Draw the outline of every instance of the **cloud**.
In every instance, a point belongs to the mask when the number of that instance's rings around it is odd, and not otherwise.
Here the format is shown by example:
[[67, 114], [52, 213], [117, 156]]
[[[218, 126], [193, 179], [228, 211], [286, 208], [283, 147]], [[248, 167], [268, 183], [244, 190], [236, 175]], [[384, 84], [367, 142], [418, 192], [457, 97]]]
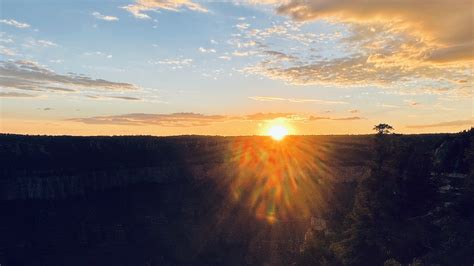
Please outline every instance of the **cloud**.
[[13, 39], [9, 38], [8, 37], [4, 39], [3, 33], [2, 35], [0, 32], [0, 37], [2, 37], [2, 39], [0, 39], [0, 42], [5, 43], [12, 43], [14, 42]]
[[363, 118], [358, 116], [354, 116], [352, 117], [347, 117], [335, 118], [331, 118], [331, 120], [347, 121], [356, 120], [360, 120], [365, 118]]
[[206, 126], [218, 123], [233, 121], [247, 121], [260, 122], [269, 121], [277, 119], [281, 119], [302, 122], [319, 120], [323, 119], [328, 120], [338, 120], [343, 121], [364, 119], [359, 117], [347, 117], [337, 118], [308, 116], [308, 115], [293, 113], [258, 113], [238, 116], [220, 115], [210, 115], [188, 112], [183, 113], [157, 114], [133, 113], [129, 114], [105, 116], [100, 116], [84, 118], [77, 118], [67, 119], [70, 121], [79, 122], [89, 124], [103, 124], [124, 125], [141, 126], [146, 125], [150, 126], [151, 125], [169, 127], [187, 127]]
[[122, 96], [110, 96], [112, 97], [108, 97], [111, 98], [124, 100], [135, 101], [140, 101], [141, 99], [136, 97]]
[[49, 91], [62, 92], [76, 92], [76, 89], [66, 88], [57, 87], [49, 86], [45, 86], [42, 88]]
[[224, 55], [222, 56], [220, 56], [217, 58], [228, 61], [232, 59], [232, 57]]
[[216, 50], [214, 49], [208, 49], [201, 47], [198, 48], [199, 52], [204, 53], [216, 53]]
[[456, 82], [461, 78], [471, 79], [469, 71], [464, 67], [437, 67], [421, 63], [407, 62], [402, 61], [406, 59], [386, 59], [394, 62], [380, 62], [370, 55], [364, 54], [355, 54], [347, 57], [328, 59], [320, 59], [307, 62], [292, 64], [288, 64], [288, 60], [265, 60], [255, 65], [243, 68], [243, 72], [264, 76], [271, 79], [280, 80], [293, 85], [324, 85], [345, 87], [364, 86], [376, 86], [388, 88], [405, 87], [409, 87], [413, 91], [420, 90], [425, 91], [427, 86], [432, 86], [431, 91], [436, 91], [443, 94], [450, 94], [455, 93], [461, 96], [472, 96], [472, 82], [465, 85]]
[[297, 60], [298, 58], [294, 56], [288, 55], [284, 53], [281, 52], [268, 50], [269, 51], [264, 51], [263, 53], [267, 55], [271, 56], [276, 59], [282, 61], [286, 61]]
[[59, 64], [64, 62], [64, 60], [60, 59], [53, 59], [49, 60], [50, 63], [54, 63]]
[[309, 119], [310, 121], [325, 120], [329, 120], [332, 118], [325, 116], [310, 116]]
[[132, 114], [109, 116], [100, 116], [88, 118], [81, 118], [69, 119], [69, 121], [81, 122], [88, 124], [101, 124], [136, 125], [136, 126], [143, 125], [154, 125], [168, 127], [181, 127], [204, 126], [219, 122], [223, 122], [229, 119], [225, 116], [215, 115], [208, 115], [193, 113], [183, 113], [161, 114], [132, 113]]
[[108, 54], [98, 51], [94, 52], [87, 52], [83, 53], [83, 55], [88, 56], [96, 56], [105, 57], [109, 59], [113, 57], [111, 54]]
[[135, 90], [139, 89], [135, 85], [127, 83], [109, 81], [102, 79], [94, 79], [83, 75], [71, 74], [67, 75], [59, 74], [35, 62], [29, 61], [22, 60], [18, 61], [0, 61], [0, 87], [26, 90], [39, 91], [53, 90], [72, 91], [79, 89], [106, 90], [119, 91], [126, 91]]
[[[345, 87], [374, 86], [399, 90], [403, 88], [415, 92], [424, 93], [427, 86], [441, 94], [457, 95], [464, 97], [472, 97], [472, 82], [458, 83], [459, 79], [472, 81], [471, 64], [474, 57], [474, 39], [472, 39], [472, 0], [462, 0], [453, 2], [448, 0], [422, 0], [414, 2], [409, 0], [394, 1], [388, 0], [316, 0], [312, 1], [298, 0], [283, 0], [281, 1], [250, 1], [254, 4], [272, 4], [279, 14], [290, 16], [293, 20], [275, 24], [267, 28], [254, 28], [249, 24], [242, 24], [231, 43], [237, 46], [236, 55], [256, 55], [257, 62], [242, 69], [243, 72], [262, 76], [294, 85], [315, 85]], [[308, 31], [306, 23], [315, 21], [334, 27], [334, 32]], [[240, 47], [240, 43], [253, 42], [260, 42], [256, 47]]]
[[254, 55], [257, 53], [253, 51], [248, 51], [242, 52], [238, 51], [234, 51], [232, 54], [233, 56], [240, 57], [244, 57]]
[[325, 120], [346, 121], [359, 120], [365, 119], [364, 118], [356, 116], [350, 117], [338, 117], [332, 118], [334, 117], [320, 116], [311, 116], [307, 119], [310, 121]]
[[136, 0], [134, 4], [132, 4], [122, 7], [124, 9], [133, 14], [136, 18], [143, 19], [150, 19], [150, 16], [144, 13], [145, 12], [164, 10], [178, 12], [184, 9], [200, 12], [209, 12], [208, 10], [199, 4], [188, 0]]
[[388, 104], [380, 103], [379, 102], [376, 106], [384, 108], [400, 108], [403, 106]]
[[88, 95], [85, 97], [92, 99], [117, 99], [121, 100], [136, 101], [141, 101], [142, 99], [137, 97], [123, 96], [104, 96], [92, 95]]
[[104, 15], [98, 12], [93, 12], [92, 15], [93, 16], [97, 19], [111, 22], [112, 21], [116, 21], [120, 20], [118, 18], [114, 16]]
[[30, 26], [29, 24], [16, 21], [17, 20], [12, 19], [6, 20], [8, 19], [1, 19], [0, 22], [1, 23], [12, 26], [18, 28], [29, 28]]
[[275, 101], [285, 101], [293, 103], [309, 103], [328, 104], [347, 104], [347, 102], [339, 101], [333, 101], [316, 99], [296, 98], [284, 98], [280, 97], [262, 96], [251, 96], [250, 99], [257, 101], [262, 101], [266, 102]]
[[294, 120], [299, 118], [299, 115], [295, 113], [257, 113], [249, 115], [242, 117], [246, 120], [261, 121], [279, 119], [285, 119]]
[[59, 46], [55, 43], [47, 40], [43, 40], [29, 39], [22, 45], [25, 47], [44, 47], [46, 48], [55, 47]]
[[472, 12], [473, 0], [454, 1], [450, 0], [419, 0], [415, 1], [403, 0], [394, 1], [390, 0], [358, 0], [354, 1], [344, 0], [318, 0], [314, 1], [292, 0], [284, 3], [277, 8], [278, 13], [290, 16], [296, 20], [305, 21], [324, 19], [348, 23], [379, 24], [389, 24], [393, 31], [399, 31], [409, 32], [423, 39], [428, 43], [435, 46], [431, 56], [428, 56], [428, 60], [456, 61], [461, 60], [473, 60], [474, 39], [472, 39], [473, 21]]
[[430, 55], [428, 56], [427, 60], [432, 61], [438, 63], [448, 63], [457, 61], [470, 60], [474, 60], [474, 45], [471, 43], [467, 43], [465, 44], [461, 44], [447, 47], [439, 48], [435, 50], [431, 51]]
[[188, 67], [192, 65], [193, 59], [188, 58], [184, 58], [178, 57], [180, 58], [170, 59], [164, 59], [156, 61], [150, 60], [148, 63], [155, 65], [166, 65], [171, 66], [171, 69], [181, 69], [185, 67]]
[[446, 127], [465, 127], [463, 126], [469, 127], [473, 127], [474, 125], [474, 120], [472, 117], [471, 119], [461, 120], [450, 121], [437, 123], [432, 124], [414, 125], [409, 125], [405, 127], [409, 128], [418, 129], [427, 128]]
[[411, 107], [417, 107], [422, 106], [422, 103], [411, 100], [404, 100], [405, 104], [406, 103]]
[[240, 30], [245, 30], [249, 28], [250, 26], [250, 24], [246, 23], [238, 23], [240, 24], [236, 24], [235, 27]]
[[15, 56], [16, 54], [16, 52], [14, 50], [4, 46], [0, 45], [0, 54], [2, 54], [8, 56]]
[[36, 95], [29, 94], [25, 93], [13, 92], [6, 92], [0, 91], [0, 97], [9, 98], [23, 98], [36, 97]]
[[248, 98], [257, 101], [265, 101], [263, 102], [270, 101], [268, 102], [275, 101], [285, 101], [288, 99], [284, 98], [277, 97], [265, 96], [251, 96]]

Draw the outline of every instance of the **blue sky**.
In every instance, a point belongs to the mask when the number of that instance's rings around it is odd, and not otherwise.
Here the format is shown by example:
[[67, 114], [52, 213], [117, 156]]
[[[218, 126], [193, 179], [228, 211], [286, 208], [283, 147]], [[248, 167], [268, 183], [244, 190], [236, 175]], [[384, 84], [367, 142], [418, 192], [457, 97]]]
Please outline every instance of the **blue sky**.
[[[261, 134], [269, 124], [284, 123], [295, 134], [323, 134], [368, 133], [376, 122], [388, 122], [401, 132], [457, 131], [472, 126], [473, 103], [472, 96], [472, 51], [465, 52], [472, 44], [472, 36], [447, 34], [452, 28], [434, 28], [435, 18], [428, 16], [413, 16], [408, 2], [401, 0], [395, 11], [377, 2], [367, 7], [363, 14], [355, 7], [334, 4], [327, 12], [320, 4], [328, 1], [303, 2], [299, 1], [223, 2], [195, 2], [186, 0], [96, 1], [32, 1], [4, 0], [1, 4], [0, 20], [2, 73], [0, 79], [2, 121], [1, 132], [49, 134], [146, 134], [163, 135], [186, 134]], [[443, 8], [447, 13], [444, 25], [451, 26], [449, 18], [472, 20], [472, 14], [462, 13], [463, 5]], [[388, 13], [382, 21], [377, 15]], [[458, 30], [469, 33], [470, 27]]]

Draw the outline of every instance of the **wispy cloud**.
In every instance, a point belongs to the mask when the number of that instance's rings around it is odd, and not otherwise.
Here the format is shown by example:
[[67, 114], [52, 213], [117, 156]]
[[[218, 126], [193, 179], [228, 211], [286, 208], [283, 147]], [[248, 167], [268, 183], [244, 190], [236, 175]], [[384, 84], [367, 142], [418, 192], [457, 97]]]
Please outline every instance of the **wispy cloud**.
[[320, 120], [333, 120], [338, 121], [359, 120], [364, 118], [356, 117], [319, 117], [295, 113], [258, 113], [238, 116], [222, 115], [210, 115], [188, 112], [190, 113], [153, 114], [137, 113], [107, 116], [101, 116], [82, 118], [77, 118], [67, 119], [70, 121], [79, 122], [89, 124], [105, 124], [128, 125], [140, 126], [147, 125], [151, 125], [169, 127], [185, 127], [206, 126], [219, 123], [234, 121], [249, 121], [256, 122], [271, 121], [277, 119], [299, 122], [306, 122]]
[[29, 39], [22, 45], [25, 47], [31, 48], [34, 47], [44, 47], [46, 48], [55, 47], [59, 46], [57, 44], [51, 41], [45, 40], [41, 40], [31, 39], [33, 38]]
[[1, 91], [0, 93], [0, 97], [7, 98], [25, 98], [36, 97], [36, 95], [24, 93], [16, 92], [5, 92]]
[[94, 51], [96, 52], [87, 52], [83, 53], [83, 55], [88, 56], [95, 56], [104, 57], [109, 59], [113, 57], [111, 54], [107, 54], [99, 51]]
[[228, 61], [232, 59], [232, 57], [225, 55], [221, 55], [223, 56], [220, 56], [217, 58]]
[[45, 91], [53, 89], [60, 90], [73, 91], [77, 89], [109, 90], [122, 91], [136, 90], [138, 87], [130, 83], [116, 82], [100, 79], [94, 79], [84, 75], [70, 74], [67, 75], [59, 74], [35, 62], [29, 61], [22, 60], [18, 61], [0, 61], [0, 87], [26, 90], [41, 91]]
[[204, 53], [216, 53], [216, 50], [211, 48], [206, 48], [208, 49], [201, 47], [198, 48], [199, 52]]
[[334, 101], [317, 99], [305, 98], [285, 98], [281, 97], [261, 96], [251, 96], [250, 99], [257, 101], [271, 102], [274, 101], [284, 101], [294, 103], [308, 103], [329, 104], [347, 104], [347, 102], [341, 101]]
[[51, 63], [59, 64], [64, 62], [64, 60], [62, 59], [52, 59], [48, 61]]
[[346, 121], [357, 120], [361, 120], [365, 118], [363, 118], [358, 116], [348, 117], [337, 117], [319, 116], [311, 116], [307, 119], [310, 121], [325, 120]]
[[241, 117], [240, 119], [257, 121], [261, 121], [279, 119], [298, 120], [302, 117], [301, 116], [295, 113], [254, 113], [256, 114], [252, 114]]
[[164, 59], [155, 61], [151, 60], [147, 62], [150, 64], [155, 65], [166, 65], [171, 66], [171, 69], [182, 69], [182, 68], [191, 66], [193, 62], [193, 59], [188, 58], [184, 58], [178, 57], [179, 58], [169, 59]]
[[95, 95], [88, 95], [85, 97], [92, 99], [102, 100], [103, 99], [107, 100], [108, 99], [116, 99], [120, 100], [135, 101], [141, 101], [142, 99], [137, 97], [125, 96], [113, 96]]
[[331, 118], [331, 120], [346, 121], [357, 120], [361, 120], [365, 118], [357, 116], [353, 116], [351, 117], [343, 117], [335, 118]]
[[[293, 18], [292, 22], [277, 23], [267, 28], [254, 28], [250, 23], [240, 23], [235, 27], [239, 32], [233, 42], [239, 49], [235, 52], [242, 55], [257, 54], [261, 60], [253, 65], [243, 68], [244, 72], [263, 76], [295, 85], [322, 85], [346, 87], [351, 86], [375, 86], [394, 89], [404, 87], [413, 91], [422, 90], [429, 86], [439, 89], [449, 89], [439, 92], [443, 94], [456, 94], [463, 97], [472, 97], [472, 81], [459, 85], [458, 80], [472, 80], [471, 73], [467, 70], [474, 59], [474, 42], [472, 38], [472, 1], [457, 1], [455, 5], [449, 0], [440, 0], [435, 3], [429, 0], [412, 1], [408, 0], [397, 1], [395, 5], [392, 0], [344, 1], [321, 0], [317, 1], [283, 0], [271, 0], [269, 1], [249, 1], [255, 4], [269, 4], [276, 5], [278, 13]], [[315, 32], [306, 32], [301, 29], [302, 22], [317, 21], [336, 25], [344, 31], [329, 34]], [[287, 43], [290, 39], [297, 42], [291, 47], [276, 45], [275, 38]], [[249, 40], [262, 43], [254, 48], [238, 46]], [[334, 55], [323, 51], [333, 49], [338, 50]], [[320, 49], [313, 48], [315, 43], [320, 44]], [[327, 47], [328, 40], [332, 47]], [[419, 10], [427, 11], [420, 14]]]
[[223, 122], [229, 119], [225, 116], [215, 115], [208, 115], [193, 113], [183, 113], [161, 114], [132, 113], [132, 114], [109, 116], [100, 116], [88, 118], [79, 118], [69, 119], [69, 121], [74, 121], [89, 124], [110, 124], [137, 125], [135, 126], [144, 125], [154, 125], [168, 127], [181, 127], [204, 126], [219, 122]]
[[1, 23], [18, 28], [29, 28], [30, 26], [29, 24], [25, 23], [19, 22], [13, 19], [1, 19], [0, 22]]
[[17, 54], [13, 49], [0, 45], [0, 54], [2, 54], [8, 56], [15, 56]]
[[266, 51], [263, 52], [263, 53], [272, 57], [280, 61], [288, 61], [297, 60], [298, 58], [294, 56], [285, 54], [286, 53], [276, 51], [268, 50]]
[[137, 18], [142, 19], [150, 19], [150, 16], [143, 12], [145, 12], [164, 10], [178, 12], [184, 9], [200, 12], [210, 12], [205, 8], [199, 4], [189, 0], [136, 0], [135, 3], [121, 7], [126, 10], [132, 14]]
[[112, 21], [117, 21], [119, 20], [118, 17], [108, 15], [104, 15], [96, 11], [92, 13], [92, 17], [93, 16], [97, 19], [111, 22]]
[[442, 122], [438, 123], [429, 124], [413, 125], [409, 125], [405, 127], [409, 128], [418, 129], [427, 128], [446, 127], [473, 127], [474, 125], [474, 118], [470, 118], [472, 119], [459, 120]]
[[422, 103], [412, 100], [406, 99], [408, 100], [404, 100], [405, 103], [409, 105], [407, 106], [414, 107], [419, 107], [423, 105]]
[[472, 87], [472, 85], [465, 86], [458, 84], [456, 80], [460, 77], [471, 78], [468, 77], [464, 68], [459, 69], [439, 68], [423, 64], [419, 65], [411, 65], [407, 62], [400, 64], [407, 64], [406, 66], [400, 65], [390, 65], [380, 64], [372, 59], [367, 55], [356, 55], [351, 57], [346, 57], [334, 59], [324, 59], [307, 63], [301, 63], [290, 66], [286, 64], [289, 59], [268, 61], [264, 61], [256, 65], [244, 68], [244, 72], [266, 76], [268, 78], [281, 80], [291, 84], [300, 85], [310, 85], [315, 84], [339, 86], [370, 86], [377, 85], [383, 87], [397, 87], [396, 84], [414, 84], [411, 90], [424, 90], [424, 84], [435, 84], [442, 76], [445, 81], [442, 85], [440, 82], [438, 86], [448, 86], [451, 88], [440, 93], [451, 93], [456, 92], [461, 95], [465, 93], [462, 87]]

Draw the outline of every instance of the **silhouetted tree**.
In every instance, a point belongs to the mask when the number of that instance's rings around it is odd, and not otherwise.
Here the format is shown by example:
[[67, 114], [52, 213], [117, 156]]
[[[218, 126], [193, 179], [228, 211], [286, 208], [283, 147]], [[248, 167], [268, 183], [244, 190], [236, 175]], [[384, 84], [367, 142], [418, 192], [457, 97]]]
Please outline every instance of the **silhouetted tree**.
[[393, 127], [388, 124], [382, 123], [379, 124], [374, 126], [373, 131], [374, 129], [377, 133], [378, 134], [382, 135], [383, 134], [391, 134], [394, 129]]
[[432, 207], [430, 203], [433, 199], [434, 189], [430, 182], [431, 157], [423, 147], [402, 136], [384, 137], [393, 128], [386, 124], [380, 124], [374, 128], [379, 134], [374, 143], [374, 158], [370, 165], [370, 175], [360, 183], [356, 193], [353, 208], [346, 218], [345, 227], [341, 233], [341, 239], [332, 245], [337, 258], [345, 265], [382, 265], [389, 259], [405, 264], [427, 252], [431, 242], [429, 230], [430, 224], [425, 223], [423, 219]]

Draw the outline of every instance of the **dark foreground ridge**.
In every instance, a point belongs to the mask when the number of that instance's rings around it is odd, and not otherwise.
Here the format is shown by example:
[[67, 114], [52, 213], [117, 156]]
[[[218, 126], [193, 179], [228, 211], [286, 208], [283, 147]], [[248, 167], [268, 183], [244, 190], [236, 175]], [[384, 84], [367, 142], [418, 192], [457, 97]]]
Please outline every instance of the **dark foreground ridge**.
[[362, 136], [290, 136], [279, 144], [266, 137], [89, 137], [0, 135], [0, 265], [339, 265], [395, 265], [412, 263], [448, 265], [473, 265], [474, 229], [473, 130], [457, 134]]

